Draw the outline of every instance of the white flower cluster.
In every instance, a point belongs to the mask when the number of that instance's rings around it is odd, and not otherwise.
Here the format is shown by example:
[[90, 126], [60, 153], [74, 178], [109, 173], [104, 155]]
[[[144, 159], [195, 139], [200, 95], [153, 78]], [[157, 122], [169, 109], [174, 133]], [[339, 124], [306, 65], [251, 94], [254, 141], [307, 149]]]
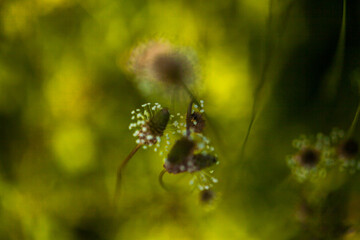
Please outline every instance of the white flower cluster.
[[299, 149], [297, 153], [287, 157], [287, 163], [296, 179], [300, 182], [303, 182], [307, 180], [314, 181], [320, 178], [325, 178], [331, 169], [337, 168], [341, 171], [348, 171], [349, 173], [353, 173], [358, 170], [360, 170], [360, 162], [358, 158], [358, 146], [356, 141], [346, 138], [344, 131], [337, 129], [333, 129], [331, 133], [328, 136], [320, 133], [315, 136], [307, 136], [303, 135], [293, 141], [294, 148]]
[[149, 122], [154, 116], [154, 114], [162, 109], [162, 107], [158, 102], [153, 105], [151, 103], [147, 103], [140, 106], [143, 107], [132, 111], [131, 114], [131, 119], [132, 121], [129, 126], [129, 130], [134, 130], [133, 135], [136, 139], [136, 144], [142, 144], [144, 149], [151, 147], [155, 145], [154, 150], [155, 152], [160, 146], [161, 140], [161, 136], [160, 136], [152, 131]]
[[[174, 129], [170, 132], [165, 134], [165, 137], [168, 144], [165, 147], [165, 152], [167, 153], [164, 158], [164, 167], [168, 169], [171, 173], [180, 173], [187, 172], [193, 175], [189, 183], [190, 185], [197, 186], [200, 191], [210, 189], [213, 185], [219, 181], [213, 176], [213, 172], [212, 167], [213, 163], [219, 164], [215, 150], [210, 141], [205, 135], [203, 131], [196, 131], [190, 127], [190, 136], [187, 132], [186, 114], [182, 115], [179, 113], [173, 116], [173, 120], [170, 126]], [[195, 145], [190, 157], [178, 164], [173, 164], [168, 161], [169, 146], [173, 148], [178, 138], [185, 138], [194, 143]], [[200, 106], [194, 104], [190, 114], [192, 115], [196, 113], [203, 115], [201, 121], [206, 121], [203, 119], [205, 114], [204, 105], [204, 100], [199, 100]], [[193, 121], [191, 123], [195, 125], [200, 123]], [[198, 160], [204, 164], [204, 166], [199, 164]], [[209, 166], [204, 163], [207, 162]]]

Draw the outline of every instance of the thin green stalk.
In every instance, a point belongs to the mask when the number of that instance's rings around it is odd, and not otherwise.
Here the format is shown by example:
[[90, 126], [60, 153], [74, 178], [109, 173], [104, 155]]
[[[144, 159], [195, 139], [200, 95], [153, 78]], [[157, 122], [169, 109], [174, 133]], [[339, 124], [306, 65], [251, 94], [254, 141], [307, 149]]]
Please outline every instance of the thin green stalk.
[[122, 178], [122, 172], [124, 168], [127, 164], [129, 161], [135, 154], [140, 148], [143, 144], [139, 143], [129, 154], [122, 162], [118, 168], [117, 172], [117, 176], [115, 192], [115, 200], [114, 198], [115, 202], [120, 193], [121, 182]]
[[345, 46], [346, 32], [346, 0], [343, 0], [343, 4], [342, 19], [340, 31], [339, 38], [336, 51], [332, 65], [327, 75], [327, 86], [324, 88], [326, 92], [325, 93], [328, 98], [331, 97], [335, 96], [337, 87], [338, 87], [338, 82], [340, 81], [343, 69], [344, 61]]
[[359, 118], [360, 112], [360, 100], [354, 117], [354, 118], [350, 127], [348, 131], [348, 137], [351, 137], [353, 134], [357, 124]]
[[[222, 146], [224, 145], [223, 142], [222, 137], [221, 139], [220, 131], [216, 128], [215, 127], [212, 121], [204, 111], [203, 115], [206, 119], [208, 123], [208, 124], [216, 138], [219, 144]], [[185, 82], [181, 81], [181, 84], [184, 89], [187, 93], [191, 99], [192, 101], [192, 103], [194, 103], [199, 106], [201, 106], [200, 102], [199, 102], [195, 96], [188, 87]]]
[[160, 173], [158, 179], [161, 186], [164, 190], [169, 191], [169, 190], [165, 185], [163, 179], [164, 174], [167, 172], [164, 168]]
[[272, 49], [269, 42], [270, 40], [271, 28], [272, 18], [272, 14], [273, 2], [274, 1], [270, 0], [269, 5], [269, 16], [267, 22], [266, 44], [267, 43], [264, 59], [264, 64], [261, 71], [260, 80], [258, 85], [254, 93], [254, 99], [252, 109], [251, 118], [248, 126], [247, 131], [242, 144], [240, 152], [240, 159], [243, 159], [244, 154], [247, 142], [249, 138], [253, 125], [254, 122], [257, 116], [258, 110], [261, 100], [262, 91], [263, 91], [266, 80], [266, 74], [270, 65], [272, 53]]
[[190, 130], [191, 120], [192, 106], [194, 101], [192, 99], [189, 105], [186, 117], [186, 133], [187, 137], [190, 137]]
[[200, 106], [200, 104], [198, 100], [197, 100], [195, 96], [188, 87], [185, 83], [186, 82], [181, 81], [181, 84], [184, 89], [186, 92], [190, 97], [193, 102], [199, 106]]

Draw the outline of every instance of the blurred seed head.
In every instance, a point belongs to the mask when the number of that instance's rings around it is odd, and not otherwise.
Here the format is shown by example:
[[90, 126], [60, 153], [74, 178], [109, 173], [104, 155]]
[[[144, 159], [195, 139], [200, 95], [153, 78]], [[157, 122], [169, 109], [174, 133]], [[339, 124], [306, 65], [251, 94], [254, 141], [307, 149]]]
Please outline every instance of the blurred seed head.
[[172, 48], [170, 44], [165, 42], [154, 42], [152, 41], [146, 44], [143, 44], [137, 47], [132, 51], [129, 62], [129, 66], [130, 70], [134, 72], [136, 74], [146, 74], [146, 72], [149, 67], [150, 63], [154, 61], [154, 58], [159, 55], [164, 54], [170, 53]]
[[310, 147], [305, 147], [296, 155], [297, 159], [302, 166], [307, 168], [311, 168], [315, 167], [320, 160], [320, 152], [314, 148]]
[[134, 49], [130, 58], [130, 70], [140, 79], [156, 81], [169, 85], [181, 85], [182, 83], [192, 81], [194, 74], [194, 69], [189, 57], [182, 51], [178, 48], [166, 42], [153, 42], [143, 45], [142, 45]]
[[340, 144], [337, 150], [338, 150], [338, 154], [341, 158], [346, 159], [350, 159], [355, 158], [359, 151], [359, 147], [358, 142], [353, 139], [347, 139], [341, 143]]
[[180, 53], [169, 53], [167, 54], [160, 54], [155, 57], [152, 63], [150, 71], [154, 78], [162, 82], [169, 84], [180, 85], [184, 82], [186, 82], [190, 80], [192, 73], [192, 67], [189, 61], [186, 56]]

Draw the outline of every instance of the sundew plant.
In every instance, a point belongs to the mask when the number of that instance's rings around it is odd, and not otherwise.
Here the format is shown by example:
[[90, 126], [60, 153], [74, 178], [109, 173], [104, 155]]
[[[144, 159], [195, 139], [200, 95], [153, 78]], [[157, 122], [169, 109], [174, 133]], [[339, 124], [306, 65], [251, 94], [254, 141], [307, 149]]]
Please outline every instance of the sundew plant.
[[360, 19], [360, 0], [226, 0], [222, 1], [178, 0], [0, 0], [0, 240], [151, 240], [223, 240], [360, 240]]

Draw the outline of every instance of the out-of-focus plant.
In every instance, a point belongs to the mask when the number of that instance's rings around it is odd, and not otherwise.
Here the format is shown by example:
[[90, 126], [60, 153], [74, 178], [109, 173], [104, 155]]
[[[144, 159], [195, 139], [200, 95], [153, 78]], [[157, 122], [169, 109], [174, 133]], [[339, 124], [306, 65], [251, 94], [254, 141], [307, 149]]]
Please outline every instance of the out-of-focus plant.
[[360, 108], [358, 108], [352, 123], [346, 134], [343, 130], [334, 129], [328, 136], [320, 133], [315, 136], [308, 136], [302, 135], [300, 138], [293, 141], [293, 145], [299, 152], [287, 157], [287, 163], [295, 179], [302, 184], [301, 201], [296, 212], [297, 219], [302, 225], [304, 230], [302, 234], [306, 233], [308, 238], [315, 239], [338, 239], [343, 238], [352, 226], [346, 224], [346, 214], [348, 203], [348, 195], [355, 178], [359, 174], [360, 166], [359, 145], [358, 141], [354, 136], [354, 130], [358, 120]]
[[[199, 101], [189, 89], [187, 85], [195, 79], [194, 67], [186, 53], [182, 50], [166, 42], [153, 41], [134, 49], [130, 58], [130, 67], [140, 85], [146, 84], [149, 88], [153, 84], [158, 84], [163, 87], [176, 89], [181, 88], [187, 92], [190, 98], [190, 103], [185, 117], [179, 113], [175, 115], [170, 114], [169, 110], [161, 107], [161, 105], [157, 103], [153, 106], [149, 103], [141, 105], [145, 110], [135, 109], [132, 113], [131, 121], [133, 120], [129, 127], [130, 130], [135, 129], [133, 135], [136, 139], [137, 145], [119, 166], [117, 176], [116, 197], [118, 196], [121, 180], [121, 174], [123, 169], [140, 147], [146, 148], [154, 146], [154, 152], [159, 151], [160, 155], [168, 154], [164, 160], [164, 169], [160, 174], [159, 178], [161, 186], [165, 189], [167, 189], [162, 179], [165, 172], [176, 174], [186, 172], [190, 173], [194, 176], [190, 181], [190, 185], [197, 185], [200, 191], [209, 190], [218, 180], [212, 176], [212, 171], [208, 169], [218, 162], [217, 157], [213, 152], [215, 148], [209, 144], [211, 143], [204, 134], [204, 130], [206, 123], [206, 118], [203, 99]], [[170, 139], [170, 135], [175, 135], [174, 143], [169, 151]], [[160, 144], [164, 134], [166, 145], [162, 151]], [[168, 127], [169, 131], [165, 132]]]
[[163, 93], [168, 93], [172, 94], [177, 91], [184, 90], [191, 98], [195, 98], [189, 87], [196, 79], [195, 63], [196, 61], [193, 53], [188, 49], [181, 47], [175, 46], [167, 41], [163, 40], [159, 40], [157, 41], [152, 41], [140, 45], [133, 49], [129, 62], [129, 69], [135, 76], [136, 81], [139, 85], [139, 88], [145, 92], [151, 92], [159, 88], [164, 89]]

